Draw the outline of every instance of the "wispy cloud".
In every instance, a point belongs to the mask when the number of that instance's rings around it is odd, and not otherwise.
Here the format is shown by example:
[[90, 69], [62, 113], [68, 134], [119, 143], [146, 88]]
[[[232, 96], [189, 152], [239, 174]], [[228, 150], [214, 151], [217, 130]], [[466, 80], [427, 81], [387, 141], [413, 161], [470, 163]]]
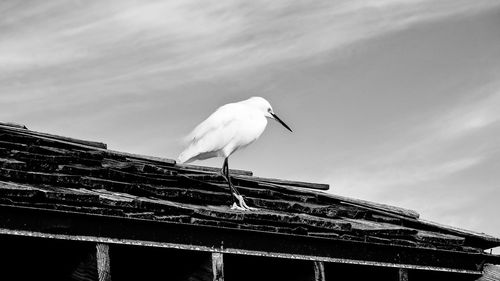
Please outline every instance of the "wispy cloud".
[[408, 188], [413, 188], [426, 183], [439, 181], [476, 166], [487, 160], [491, 153], [500, 150], [497, 138], [499, 130], [500, 113], [497, 109], [500, 105], [500, 84], [496, 81], [469, 94], [445, 111], [432, 117], [427, 123], [403, 132], [403, 136], [398, 136], [392, 141], [382, 145], [373, 147], [370, 154], [360, 156], [344, 167], [337, 169], [332, 169], [333, 173], [325, 179], [335, 185], [335, 192], [368, 199], [385, 201], [389, 203], [401, 202], [404, 197], [407, 202]]
[[478, 131], [494, 124], [500, 120], [500, 111], [498, 110], [500, 107], [500, 83], [496, 81], [481, 88], [473, 95], [468, 95], [460, 101], [456, 108], [445, 116], [434, 125], [437, 129], [441, 129], [441, 138], [456, 138]]
[[[77, 105], [95, 103], [95, 97], [136, 101], [137, 96], [164, 95], [165, 91], [187, 83], [200, 80], [212, 81], [217, 77], [238, 77], [242, 72], [268, 65], [283, 65], [291, 61], [303, 62], [323, 54], [334, 55], [335, 51], [365, 39], [377, 37], [413, 24], [486, 9], [499, 4], [495, 1], [418, 0], [410, 1], [284, 1], [159, 1], [138, 2], [134, 1], [78, 2], [55, 0], [49, 3], [41, 1], [17, 3], [6, 1], [0, 3], [0, 82], [1, 102], [10, 105], [13, 111], [4, 115], [20, 118], [28, 100], [35, 101], [29, 113], [55, 111]], [[138, 81], [148, 82], [148, 93]]]
[[[6, 34], [0, 38], [8, 42], [0, 48], [0, 59], [16, 69], [50, 66], [88, 59], [100, 59], [109, 60], [119, 55], [124, 64], [135, 63], [137, 59], [143, 59], [148, 63], [136, 65], [136, 71], [125, 68], [128, 72], [143, 73], [178, 71], [189, 71], [192, 77], [203, 77], [229, 73], [255, 66], [285, 60], [298, 60], [334, 50], [364, 39], [377, 36], [406, 27], [411, 24], [463, 13], [471, 13], [499, 4], [495, 1], [430, 1], [426, 0], [404, 1], [286, 1], [156, 1], [139, 3], [134, 1], [109, 1], [102, 5], [69, 3], [65, 1], [54, 1], [48, 6], [40, 2], [23, 5], [8, 11]], [[109, 67], [116, 67], [114, 62]], [[103, 64], [101, 68], [109, 68]]]

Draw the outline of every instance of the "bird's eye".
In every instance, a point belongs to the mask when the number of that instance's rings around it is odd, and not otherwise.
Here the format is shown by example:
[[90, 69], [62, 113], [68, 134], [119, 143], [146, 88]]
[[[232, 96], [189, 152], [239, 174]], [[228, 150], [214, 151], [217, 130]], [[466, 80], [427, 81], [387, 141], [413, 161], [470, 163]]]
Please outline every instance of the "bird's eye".
[[267, 111], [270, 113], [272, 112], [272, 109], [270, 108], [269, 107]]

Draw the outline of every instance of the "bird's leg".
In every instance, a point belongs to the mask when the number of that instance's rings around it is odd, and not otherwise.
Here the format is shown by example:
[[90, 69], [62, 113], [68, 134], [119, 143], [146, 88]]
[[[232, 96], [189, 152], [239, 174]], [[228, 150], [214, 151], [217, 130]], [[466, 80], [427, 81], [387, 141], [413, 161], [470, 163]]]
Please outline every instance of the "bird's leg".
[[248, 206], [244, 200], [243, 196], [239, 193], [235, 186], [232, 184], [229, 172], [228, 163], [228, 158], [225, 158], [222, 170], [222, 174], [225, 179], [228, 183], [233, 199], [233, 204], [232, 208], [234, 209], [243, 210], [255, 210], [257, 209]]
[[[229, 172], [228, 163], [228, 158], [225, 158], [223, 165], [222, 172], [222, 174], [224, 178], [227, 182], [229, 186], [233, 198], [233, 202], [235, 205], [241, 196], [237, 190], [232, 183], [231, 180]], [[239, 204], [238, 207], [241, 207]]]

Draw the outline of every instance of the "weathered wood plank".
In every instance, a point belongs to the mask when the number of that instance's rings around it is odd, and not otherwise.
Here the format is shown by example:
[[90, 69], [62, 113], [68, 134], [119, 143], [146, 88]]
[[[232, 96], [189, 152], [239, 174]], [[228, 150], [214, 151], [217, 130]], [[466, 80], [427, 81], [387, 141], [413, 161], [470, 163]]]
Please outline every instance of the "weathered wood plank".
[[211, 254], [212, 263], [213, 281], [224, 281], [224, 270], [223, 255], [224, 254], [215, 252]]
[[[24, 151], [28, 149], [28, 145], [20, 143], [8, 141], [0, 141], [0, 148], [4, 148], [8, 149]], [[2, 135], [0, 133], [0, 140]]]
[[74, 153], [68, 149], [58, 148], [48, 146], [38, 145], [31, 145], [27, 147], [27, 151], [30, 153], [38, 154], [51, 155], [71, 155]]
[[324, 264], [322, 261], [314, 261], [314, 281], [326, 281], [325, 275], [325, 271]]
[[391, 238], [395, 238], [395, 236], [400, 236], [417, 235], [417, 230], [401, 226], [389, 224], [387, 223], [377, 222], [359, 219], [354, 219], [344, 218], [343, 220], [350, 223], [354, 232], [356, 232], [367, 235], [387, 235], [391, 237]]
[[380, 210], [385, 212], [392, 213], [403, 216], [416, 219], [420, 216], [416, 211], [402, 208], [373, 202], [357, 199], [340, 196], [336, 195], [328, 194], [324, 196], [335, 199], [348, 204], [359, 207], [364, 207], [371, 210]]
[[[53, 210], [61, 212], [85, 213], [89, 214], [98, 215], [114, 216], [125, 217], [125, 214], [123, 210], [117, 209], [94, 207], [79, 206], [64, 204], [58, 204], [42, 202], [16, 201], [13, 201], [8, 205], [13, 205], [21, 207], [31, 207], [41, 209]], [[2, 197], [2, 204], [7, 204], [6, 199]]]
[[209, 182], [204, 181], [189, 177], [189, 176], [179, 174], [178, 177], [179, 182], [183, 185], [188, 187], [193, 188], [212, 191], [218, 190], [221, 191], [228, 191], [229, 189], [228, 185], [224, 184]]
[[[366, 210], [385, 215], [389, 215], [393, 214], [397, 216], [414, 219], [418, 219], [419, 215], [416, 211], [398, 207], [377, 203], [359, 199], [345, 197], [315, 190], [310, 190], [306, 191], [303, 189], [292, 186], [284, 186], [261, 182], [259, 185], [263, 188], [268, 188], [283, 192], [289, 192], [293, 194], [302, 194], [310, 196], [317, 196], [321, 202], [321, 204], [330, 204], [334, 203], [339, 204], [349, 205], [366, 209]], [[251, 180], [253, 177], [238, 177]]]
[[62, 143], [69, 144], [76, 144], [105, 149], [107, 148], [107, 144], [98, 142], [84, 140], [61, 136], [45, 133], [29, 130], [25, 128], [14, 127], [12, 126], [7, 126], [0, 124], [0, 128], [1, 130], [15, 133], [21, 135], [31, 136], [46, 140], [58, 141]]
[[424, 226], [429, 227], [438, 231], [468, 238], [473, 238], [482, 240], [483, 245], [480, 245], [486, 249], [500, 245], [500, 238], [495, 237], [488, 235], [484, 233], [480, 233], [455, 227], [442, 225], [438, 223], [420, 219], [417, 224]]
[[139, 208], [148, 211], [152, 211], [161, 213], [165, 213], [171, 215], [192, 215], [199, 206], [194, 205], [172, 202], [167, 200], [157, 199], [153, 199], [142, 197], [138, 197], [132, 201]]
[[164, 188], [145, 187], [141, 184], [138, 188], [143, 188], [144, 191], [150, 192], [150, 194], [160, 198], [172, 201], [179, 202], [194, 204], [221, 205], [230, 205], [232, 201], [231, 200], [231, 196], [229, 192], [215, 192], [210, 191], [200, 190], [185, 188], [172, 188], [174, 187]]
[[34, 188], [26, 187], [14, 186], [4, 182], [0, 182], [0, 196], [3, 198], [7, 197], [12, 198], [32, 198], [44, 196], [43, 195], [42, 191], [39, 190]]
[[170, 166], [175, 164], [175, 160], [171, 159], [158, 157], [145, 155], [141, 155], [123, 152], [117, 151], [108, 150], [108, 151], [118, 155], [125, 156], [128, 158], [126, 159], [140, 160], [148, 162], [152, 162], [157, 164]]
[[11, 122], [0, 122], [0, 126], [11, 127], [20, 129], [24, 129], [27, 130], [27, 127], [25, 125]]
[[193, 210], [194, 211], [196, 215], [203, 217], [214, 218], [221, 220], [239, 221], [239, 222], [243, 221], [245, 214], [242, 212], [235, 210], [230, 209], [227, 207], [217, 207], [213, 206], [209, 207], [198, 207], [192, 206]]
[[290, 187], [294, 187], [304, 189], [304, 188], [308, 189], [321, 190], [329, 190], [329, 185], [327, 184], [315, 183], [296, 181], [280, 179], [269, 178], [265, 178], [246, 175], [239, 175], [234, 178], [240, 179], [257, 182], [273, 184]]
[[71, 156], [63, 155], [40, 154], [29, 152], [21, 151], [15, 151], [17, 152], [12, 152], [12, 154], [13, 158], [27, 162], [32, 161], [41, 161], [53, 164], [66, 164], [71, 163], [78, 160], [79, 159]]
[[302, 188], [321, 190], [329, 190], [330, 188], [329, 184], [307, 182], [288, 180], [281, 179], [269, 178], [254, 177], [256, 180], [269, 183], [284, 185], [289, 186], [294, 186]]
[[350, 231], [351, 227], [350, 223], [338, 219], [320, 218], [305, 214], [293, 214], [271, 211], [259, 210], [259, 211], [243, 213], [244, 221], [252, 223], [255, 222], [259, 222], [259, 224], [294, 227], [304, 227], [307, 229], [323, 230], [321, 232], [337, 231], [340, 232]]
[[406, 281], [410, 280], [408, 278], [408, 269], [404, 268], [399, 268], [398, 271], [398, 275], [399, 279], [397, 280], [402, 281]]
[[151, 195], [151, 192], [143, 191], [138, 189], [138, 185], [120, 181], [108, 180], [99, 178], [89, 177], [81, 177], [80, 185], [88, 189], [105, 189], [110, 191], [114, 191], [134, 194], [135, 195]]
[[[206, 172], [219, 173], [221, 172], [221, 168], [202, 166], [188, 164], [184, 164], [176, 163], [175, 168], [177, 168], [179, 172], [185, 173], [196, 172], [194, 173]], [[229, 171], [231, 175], [231, 176], [238, 175], [252, 176], [254, 174], [250, 171], [234, 169], [230, 169]]]
[[19, 136], [24, 136], [34, 138], [45, 141], [49, 143], [59, 143], [68, 146], [84, 148], [93, 148], [97, 150], [106, 151], [107, 154], [112, 155], [120, 156], [125, 159], [130, 158], [128, 159], [140, 160], [148, 162], [152, 162], [158, 164], [170, 166], [175, 164], [175, 160], [151, 156], [140, 155], [129, 153], [110, 150], [107, 150], [107, 145], [103, 143], [91, 141], [77, 139], [44, 133], [28, 130], [21, 129], [13, 127], [0, 125], [0, 131], [4, 131], [15, 134]]
[[94, 190], [90, 190], [82, 188], [78, 189], [70, 189], [70, 190], [99, 196], [99, 200], [100, 204], [105, 206], [112, 207], [116, 207], [130, 209], [135, 209], [136, 205], [134, 199], [139, 197], [129, 194], [125, 193], [113, 192], [101, 189]]
[[420, 230], [417, 234], [416, 237], [418, 241], [427, 242], [433, 244], [459, 245], [463, 245], [464, 244], [465, 238], [452, 235], [433, 232], [425, 231]]
[[97, 243], [96, 248], [96, 253], [97, 265], [98, 275], [99, 281], [111, 281], [111, 271], [110, 262], [109, 245], [107, 244], [101, 243]]
[[39, 172], [30, 172], [18, 170], [10, 169], [0, 169], [0, 178], [1, 178], [18, 182], [27, 182], [41, 184], [56, 184], [73, 185], [78, 183], [80, 178], [79, 176], [74, 176], [62, 174], [49, 173]]
[[155, 178], [151, 176], [147, 177], [137, 173], [133, 173], [112, 169], [108, 169], [104, 172], [106, 172], [106, 177], [112, 180], [124, 181], [129, 182], [145, 184], [155, 184], [167, 186], [171, 186], [178, 182], [177, 180], [171, 179]]
[[185, 215], [178, 215], [168, 216], [170, 215], [164, 216], [159, 216], [155, 215], [154, 218], [155, 220], [164, 221], [174, 222], [183, 223], [190, 223], [191, 219], [192, 219], [191, 216]]

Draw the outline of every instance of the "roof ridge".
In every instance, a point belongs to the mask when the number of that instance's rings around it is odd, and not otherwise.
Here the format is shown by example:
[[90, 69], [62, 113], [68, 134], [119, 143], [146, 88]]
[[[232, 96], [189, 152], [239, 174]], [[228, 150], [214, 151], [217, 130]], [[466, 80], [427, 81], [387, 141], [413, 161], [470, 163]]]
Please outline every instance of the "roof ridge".
[[25, 125], [21, 125], [9, 123], [0, 123], [0, 129], [13, 132], [20, 134], [37, 137], [74, 145], [82, 145], [88, 147], [94, 148], [107, 149], [107, 145], [105, 143], [85, 140], [67, 137], [35, 131], [27, 129]]
[[17, 123], [11, 122], [0, 122], [0, 125], [3, 126], [12, 127], [22, 129], [24, 129], [28, 130], [28, 129], [25, 125]]
[[[33, 136], [39, 138], [46, 139], [72, 145], [77, 147], [90, 148], [99, 151], [104, 151], [107, 153], [122, 156], [139, 160], [144, 160], [152, 162], [170, 165], [174, 165], [185, 168], [194, 170], [200, 172], [218, 172], [220, 169], [212, 167], [186, 164], [178, 164], [175, 160], [168, 158], [130, 153], [121, 151], [111, 150], [107, 148], [107, 144], [100, 142], [85, 140], [40, 132], [28, 129], [25, 125], [14, 123], [8, 123], [0, 122], [0, 131], [6, 131], [29, 136]], [[250, 171], [233, 169], [230, 169], [231, 172], [238, 175], [252, 176], [254, 174]]]
[[259, 177], [253, 176], [249, 177], [244, 175], [243, 176], [239, 176], [243, 179], [252, 179], [257, 181], [269, 183], [274, 184], [282, 184], [290, 186], [300, 187], [304, 188], [320, 190], [329, 190], [330, 187], [329, 184], [318, 183], [289, 180], [273, 178]]

